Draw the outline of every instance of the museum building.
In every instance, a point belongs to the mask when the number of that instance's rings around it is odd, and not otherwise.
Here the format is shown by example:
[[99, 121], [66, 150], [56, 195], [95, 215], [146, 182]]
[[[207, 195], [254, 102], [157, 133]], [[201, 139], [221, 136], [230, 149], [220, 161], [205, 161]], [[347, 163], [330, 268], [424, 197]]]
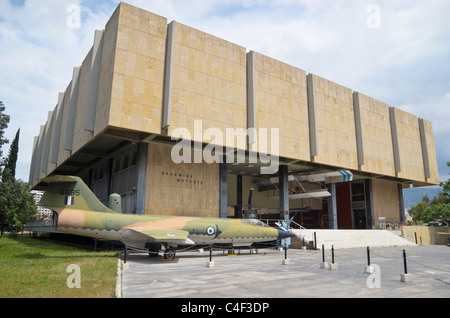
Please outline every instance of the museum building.
[[404, 222], [402, 191], [404, 187], [439, 185], [435, 145], [431, 122], [313, 74], [206, 33], [121, 2], [103, 30], [95, 31], [94, 43], [81, 65], [74, 68], [72, 80], [58, 98], [56, 106], [35, 138], [29, 180], [34, 190], [42, 189], [41, 178], [54, 175], [73, 175], [81, 177], [103, 203], [107, 204], [109, 196], [115, 192], [121, 195], [123, 213], [212, 217], [244, 217], [251, 192], [251, 204], [261, 219], [285, 219], [294, 217], [295, 222], [307, 228], [375, 229], [383, 219], [389, 222]]

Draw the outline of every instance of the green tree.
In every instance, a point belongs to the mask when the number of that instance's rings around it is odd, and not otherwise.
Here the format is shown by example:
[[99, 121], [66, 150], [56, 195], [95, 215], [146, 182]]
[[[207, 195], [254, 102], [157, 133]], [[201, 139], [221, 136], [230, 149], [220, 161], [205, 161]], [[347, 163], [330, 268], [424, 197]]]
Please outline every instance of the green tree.
[[8, 139], [6, 139], [4, 135], [5, 131], [8, 126], [10, 120], [10, 116], [6, 114], [4, 114], [5, 108], [5, 107], [2, 101], [0, 101], [0, 169], [2, 165], [1, 158], [2, 160], [2, 151], [1, 149], [3, 145], [9, 143]]
[[422, 220], [425, 222], [434, 222], [432, 221], [440, 222], [448, 224], [450, 223], [450, 205], [445, 203], [442, 203], [437, 205], [433, 205], [424, 210], [422, 214]]
[[[450, 177], [447, 181], [443, 182], [440, 183], [441, 187], [443, 187], [443, 194], [446, 195], [447, 199], [446, 198], [446, 203], [450, 204]], [[448, 161], [446, 165], [450, 167], [450, 161]]]
[[20, 129], [17, 131], [16, 136], [10, 147], [9, 155], [6, 159], [2, 157], [2, 146], [9, 142], [4, 136], [5, 131], [8, 126], [10, 119], [9, 115], [4, 114], [5, 108], [4, 104], [0, 100], [0, 174], [1, 178], [0, 187], [0, 237], [3, 237], [4, 231], [18, 231], [22, 230], [24, 225], [32, 220], [34, 215], [37, 213], [34, 198], [30, 191], [29, 185], [22, 181], [15, 179], [15, 175], [19, 141]]
[[30, 191], [28, 183], [21, 181], [13, 180], [15, 181], [1, 182], [0, 185], [0, 209], [0, 237], [3, 237], [4, 231], [14, 231], [18, 232], [22, 230], [25, 224], [33, 220], [36, 213], [36, 206], [33, 195]]
[[19, 147], [19, 142], [20, 130], [19, 128], [14, 139], [12, 143], [11, 144], [9, 153], [7, 159], [6, 159], [4, 168], [2, 174], [2, 182], [11, 181], [15, 179], [16, 167], [18, 155]]
[[428, 204], [424, 201], [420, 201], [414, 206], [409, 209], [408, 212], [412, 217], [413, 218], [413, 222], [416, 223], [422, 221], [423, 221], [423, 212], [428, 208]]

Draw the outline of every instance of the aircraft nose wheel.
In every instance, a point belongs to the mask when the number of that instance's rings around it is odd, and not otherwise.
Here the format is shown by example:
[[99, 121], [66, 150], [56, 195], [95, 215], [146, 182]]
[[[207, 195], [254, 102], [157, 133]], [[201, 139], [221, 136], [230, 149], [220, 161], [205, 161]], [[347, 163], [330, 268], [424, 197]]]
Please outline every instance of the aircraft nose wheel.
[[169, 249], [164, 252], [164, 259], [170, 260], [175, 259], [176, 254], [176, 250], [174, 249]]

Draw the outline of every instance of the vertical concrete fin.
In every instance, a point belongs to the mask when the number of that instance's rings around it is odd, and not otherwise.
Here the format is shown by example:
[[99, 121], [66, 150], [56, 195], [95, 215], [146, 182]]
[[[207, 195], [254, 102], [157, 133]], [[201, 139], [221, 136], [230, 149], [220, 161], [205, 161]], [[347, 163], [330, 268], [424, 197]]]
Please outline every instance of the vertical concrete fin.
[[309, 124], [310, 146], [310, 154], [312, 158], [318, 155], [318, 151], [317, 128], [316, 112], [315, 97], [315, 93], [314, 74], [307, 74], [307, 89], [308, 111]]
[[421, 118], [418, 119], [419, 125], [420, 137], [422, 152], [424, 171], [425, 175], [425, 179], [427, 179], [431, 178], [431, 173], [429, 155], [427, 142], [426, 137], [425, 127], [424, 120]]
[[391, 132], [393, 149], [395, 172], [398, 173], [402, 171], [400, 153], [397, 128], [396, 115], [395, 108], [390, 106], [389, 111], [391, 130]]
[[254, 51], [247, 52], [247, 118], [248, 140], [248, 149], [250, 150], [252, 149], [251, 145], [255, 144], [257, 142], [255, 133], [256, 127], [256, 114], [255, 91], [255, 64], [254, 57], [255, 59]]
[[43, 149], [43, 153], [41, 165], [41, 172], [43, 172], [47, 175], [49, 159], [50, 146], [51, 136], [52, 138], [53, 126], [54, 122], [53, 121], [53, 111], [49, 111], [48, 114], [48, 118], [45, 131], [45, 135]]
[[87, 95], [86, 98], [86, 105], [84, 123], [84, 130], [95, 132], [95, 123], [97, 104], [98, 93], [100, 77], [101, 65], [103, 49], [104, 35], [104, 30], [96, 30], [95, 34], [92, 57], [91, 68], [89, 75]]
[[355, 128], [356, 138], [357, 152], [358, 164], [360, 167], [365, 164], [364, 139], [362, 125], [361, 113], [360, 104], [360, 94], [357, 92], [353, 92], [353, 104], [354, 112]]
[[76, 112], [78, 101], [78, 96], [80, 80], [80, 67], [75, 67], [73, 71], [73, 76], [71, 89], [70, 100], [67, 119], [64, 143], [64, 150], [72, 151], [74, 133]]
[[34, 179], [36, 156], [38, 141], [39, 137], [35, 135], [33, 143], [33, 147], [30, 167], [29, 178], [29, 182], [28, 182], [30, 186], [34, 186]]
[[163, 103], [162, 112], [162, 116], [161, 129], [163, 130], [171, 125], [172, 100], [173, 82], [174, 56], [175, 47], [176, 27], [176, 21], [172, 21], [168, 26], [166, 48], [166, 56], [164, 76]]
[[35, 181], [40, 179], [40, 174], [42, 158], [43, 147], [44, 141], [45, 125], [41, 125], [40, 127], [40, 131], [38, 140], [36, 156], [36, 160], [34, 170], [34, 177]]
[[54, 136], [53, 142], [50, 159], [50, 162], [57, 165], [58, 161], [59, 149], [61, 132], [62, 128], [62, 124], [64, 111], [64, 102], [65, 94], [63, 93], [59, 93], [58, 104], [56, 111], [55, 121]]

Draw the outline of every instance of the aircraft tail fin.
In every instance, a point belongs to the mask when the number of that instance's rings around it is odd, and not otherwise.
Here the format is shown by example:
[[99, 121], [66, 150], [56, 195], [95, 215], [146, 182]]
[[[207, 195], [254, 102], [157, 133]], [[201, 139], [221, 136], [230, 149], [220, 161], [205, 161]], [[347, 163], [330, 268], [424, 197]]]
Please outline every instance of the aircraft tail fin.
[[98, 212], [113, 213], [117, 213], [104, 205], [100, 201], [84, 182], [81, 178], [72, 176], [54, 176], [42, 179], [43, 182], [48, 184], [46, 191], [40, 201], [39, 205], [50, 209], [59, 212], [65, 209], [72, 209]]

